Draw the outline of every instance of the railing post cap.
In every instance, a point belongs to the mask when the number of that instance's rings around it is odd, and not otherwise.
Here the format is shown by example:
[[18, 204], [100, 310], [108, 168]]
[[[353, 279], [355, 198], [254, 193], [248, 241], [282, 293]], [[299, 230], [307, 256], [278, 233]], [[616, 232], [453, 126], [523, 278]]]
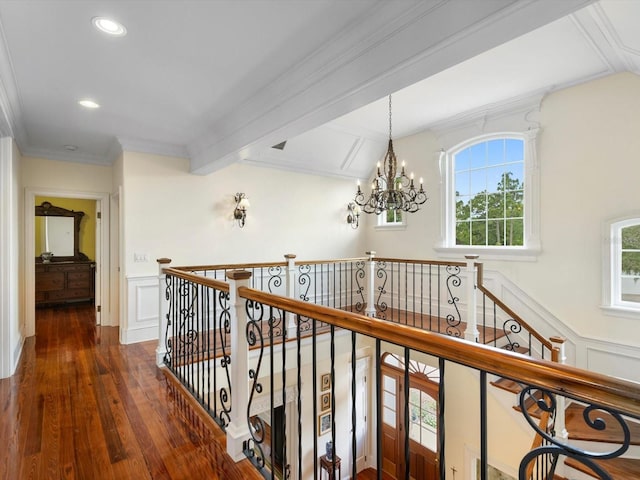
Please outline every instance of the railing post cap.
[[156, 260], [158, 264], [167, 264], [171, 263], [172, 260], [169, 258], [164, 258], [164, 257]]
[[251, 276], [251, 272], [246, 270], [231, 270], [226, 272], [226, 277], [229, 279], [236, 280], [240, 280], [249, 279]]
[[365, 253], [365, 254], [371, 256], [373, 256], [377, 253], [374, 251], [368, 251], [366, 252]]
[[559, 336], [553, 336], [548, 339], [552, 342], [562, 344], [566, 342], [566, 338]]
[[469, 260], [474, 260], [479, 258], [479, 255], [477, 254], [469, 254], [464, 256], [466, 257], [465, 258]]
[[287, 259], [293, 259], [297, 257], [297, 255], [293, 254], [286, 254], [283, 256]]

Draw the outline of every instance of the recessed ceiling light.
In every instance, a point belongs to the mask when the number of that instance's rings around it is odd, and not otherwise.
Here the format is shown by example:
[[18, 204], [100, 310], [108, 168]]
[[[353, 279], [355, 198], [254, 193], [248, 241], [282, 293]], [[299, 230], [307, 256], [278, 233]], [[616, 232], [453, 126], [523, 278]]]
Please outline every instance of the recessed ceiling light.
[[69, 151], [76, 151], [78, 148], [78, 146], [69, 144], [65, 145], [64, 144], [64, 148]]
[[92, 22], [95, 27], [102, 32], [112, 36], [122, 36], [126, 35], [127, 31], [125, 27], [120, 23], [112, 19], [105, 17], [92, 17]]
[[88, 99], [83, 99], [78, 102], [80, 105], [86, 108], [92, 109], [96, 109], [100, 107], [100, 105], [92, 100]]

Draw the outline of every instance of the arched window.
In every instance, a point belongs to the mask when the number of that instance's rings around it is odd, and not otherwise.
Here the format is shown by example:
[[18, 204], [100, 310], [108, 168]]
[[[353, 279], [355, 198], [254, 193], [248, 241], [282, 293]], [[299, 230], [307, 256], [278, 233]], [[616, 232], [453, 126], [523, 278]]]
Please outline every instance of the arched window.
[[443, 243], [438, 250], [462, 251], [466, 253], [481, 253], [485, 259], [487, 253], [520, 255], [539, 250], [538, 203], [538, 183], [535, 154], [535, 131], [526, 134], [510, 133], [501, 133], [472, 138], [443, 153], [445, 186], [443, 236]]

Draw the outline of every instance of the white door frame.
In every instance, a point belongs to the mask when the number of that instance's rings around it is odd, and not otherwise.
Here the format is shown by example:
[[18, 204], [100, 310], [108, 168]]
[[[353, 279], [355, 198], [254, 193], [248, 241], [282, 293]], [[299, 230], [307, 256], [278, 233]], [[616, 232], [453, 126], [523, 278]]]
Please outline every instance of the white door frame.
[[110, 308], [110, 289], [109, 278], [110, 262], [109, 221], [110, 195], [106, 193], [87, 192], [51, 189], [44, 189], [27, 187], [25, 191], [24, 214], [25, 236], [24, 249], [25, 255], [24, 264], [25, 294], [24, 298], [25, 310], [25, 336], [35, 336], [35, 244], [33, 240], [35, 236], [35, 196], [44, 196], [96, 200], [96, 211], [101, 212], [101, 220], [96, 222], [96, 276], [95, 305], [101, 305], [101, 314], [95, 317], [104, 325], [111, 325]]

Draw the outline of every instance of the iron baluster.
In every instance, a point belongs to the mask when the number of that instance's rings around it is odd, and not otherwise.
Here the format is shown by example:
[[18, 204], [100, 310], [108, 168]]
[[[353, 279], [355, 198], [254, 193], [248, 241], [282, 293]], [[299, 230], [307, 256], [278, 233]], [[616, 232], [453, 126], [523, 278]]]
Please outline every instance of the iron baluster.
[[266, 431], [264, 422], [258, 415], [252, 416], [251, 411], [254, 399], [254, 395], [263, 393], [263, 385], [258, 381], [264, 353], [264, 339], [261, 326], [264, 309], [262, 305], [258, 308], [247, 300], [246, 307], [248, 321], [245, 329], [248, 347], [258, 347], [258, 359], [255, 369], [250, 368], [248, 373], [251, 383], [251, 387], [247, 409], [247, 421], [251, 438], [246, 441], [244, 445], [244, 450], [245, 454], [255, 467], [262, 473], [266, 463], [262, 445], [265, 439], [265, 435]]
[[454, 294], [453, 289], [459, 287], [461, 284], [460, 274], [461, 270], [459, 266], [455, 265], [449, 265], [445, 268], [448, 275], [446, 283], [448, 294], [448, 304], [453, 306], [455, 310], [455, 315], [451, 313], [446, 314], [447, 330], [447, 334], [456, 337], [460, 337], [462, 333], [459, 327], [462, 321], [460, 312], [458, 307], [459, 297]]
[[386, 319], [386, 311], [388, 307], [386, 302], [381, 300], [383, 294], [387, 293], [385, 289], [387, 281], [386, 262], [382, 261], [383, 262], [377, 262], [377, 267], [376, 274], [377, 278], [382, 279], [382, 285], [378, 285], [377, 290], [380, 292], [376, 301], [377, 312], [376, 316], [382, 319]]
[[218, 300], [221, 307], [219, 321], [220, 329], [221, 351], [221, 358], [220, 363], [225, 373], [227, 382], [228, 389], [222, 386], [219, 391], [221, 411], [214, 417], [219, 425], [224, 429], [230, 421], [231, 403], [231, 374], [230, 370], [231, 358], [227, 350], [227, 339], [231, 332], [230, 317], [230, 307], [229, 303], [230, 297], [228, 292], [219, 291], [218, 296]]

